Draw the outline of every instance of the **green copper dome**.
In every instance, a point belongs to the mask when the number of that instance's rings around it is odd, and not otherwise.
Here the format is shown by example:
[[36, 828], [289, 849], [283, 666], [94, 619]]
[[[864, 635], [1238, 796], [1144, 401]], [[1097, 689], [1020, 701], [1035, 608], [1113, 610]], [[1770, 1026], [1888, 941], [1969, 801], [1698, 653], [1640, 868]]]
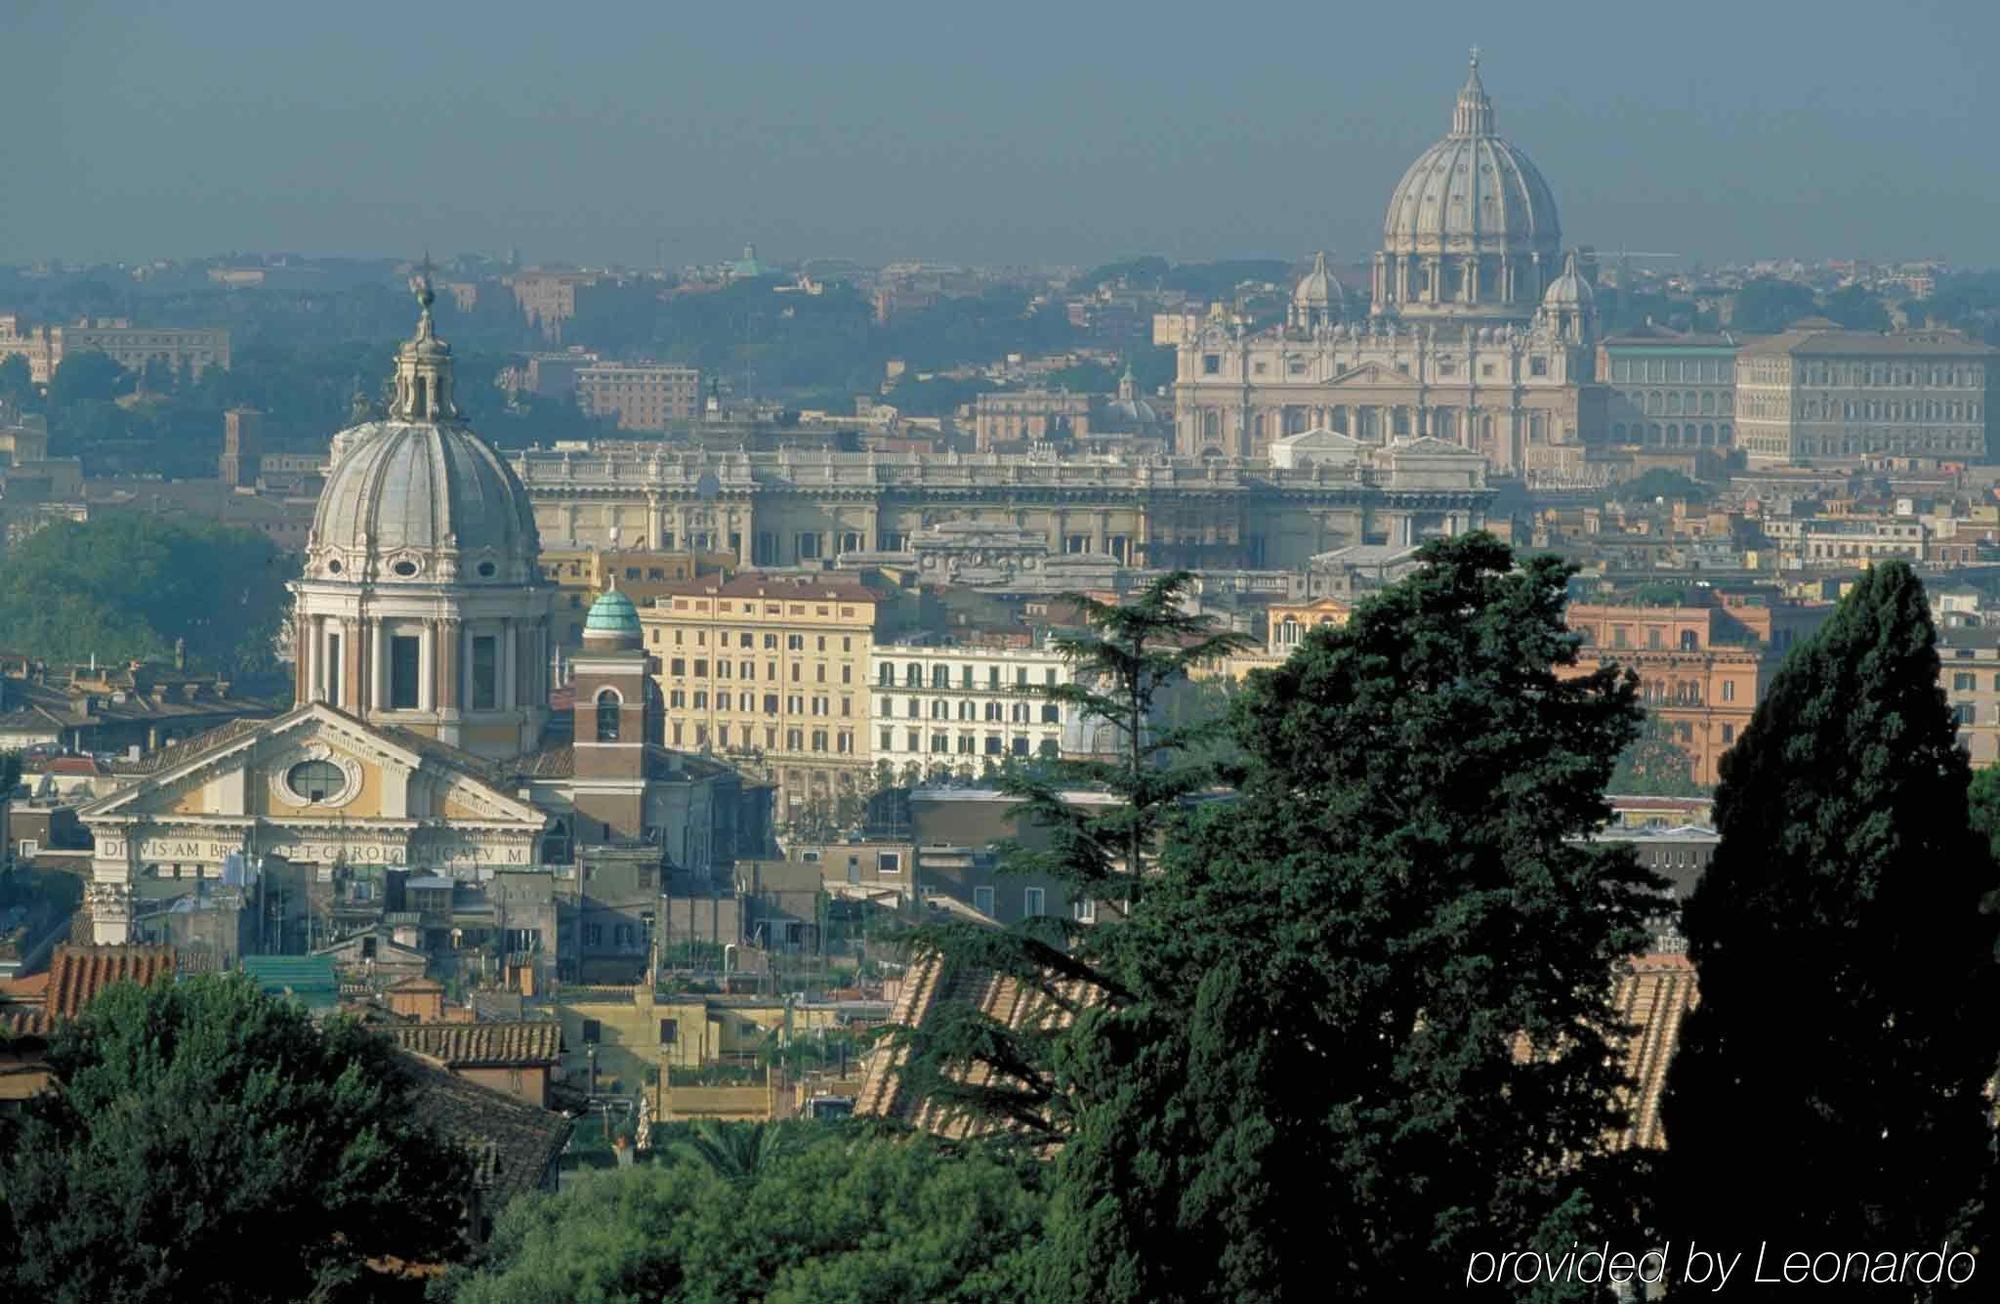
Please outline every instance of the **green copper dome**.
[[630, 598], [611, 588], [596, 598], [587, 615], [583, 631], [586, 638], [628, 640], [636, 643], [641, 639], [642, 633], [638, 612]]

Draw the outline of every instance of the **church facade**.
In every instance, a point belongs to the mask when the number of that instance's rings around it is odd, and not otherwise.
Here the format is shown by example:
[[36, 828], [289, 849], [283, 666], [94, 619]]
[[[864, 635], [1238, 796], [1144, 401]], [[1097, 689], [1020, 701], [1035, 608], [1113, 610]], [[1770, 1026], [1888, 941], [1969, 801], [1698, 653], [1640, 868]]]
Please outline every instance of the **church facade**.
[[387, 414], [340, 431], [293, 597], [297, 705], [275, 719], [238, 722], [157, 753], [144, 777], [79, 812], [95, 841], [89, 895], [94, 941], [109, 944], [160, 936], [170, 917], [249, 897], [262, 950], [321, 949], [353, 934], [394, 931], [382, 944], [487, 951], [530, 969], [555, 971], [559, 889], [597, 847], [646, 855], [659, 869], [718, 874], [768, 836], [755, 811], [761, 798], [726, 767], [666, 749], [635, 607], [613, 590], [596, 599], [571, 668], [569, 711], [551, 709], [551, 592], [539, 570], [539, 537], [527, 492], [508, 463], [458, 416], [450, 348], [433, 332], [428, 275], [415, 282], [422, 311], [416, 335], [398, 349], [394, 398]]
[[1296, 288], [1287, 321], [1269, 331], [1250, 333], [1220, 319], [1187, 323], [1177, 353], [1175, 453], [1192, 458], [1266, 458], [1274, 441], [1313, 430], [1326, 429], [1373, 445], [1427, 436], [1479, 453], [1496, 473], [1557, 482], [1585, 477], [1584, 448], [1603, 432], [1606, 396], [1593, 375], [1596, 323], [1594, 290], [1575, 256], [1562, 251], [1559, 219], [1549, 186], [1526, 155], [1499, 135], [1475, 59], [1455, 106], [1451, 131], [1413, 163], [1391, 196], [1367, 314], [1350, 313], [1322, 254]]

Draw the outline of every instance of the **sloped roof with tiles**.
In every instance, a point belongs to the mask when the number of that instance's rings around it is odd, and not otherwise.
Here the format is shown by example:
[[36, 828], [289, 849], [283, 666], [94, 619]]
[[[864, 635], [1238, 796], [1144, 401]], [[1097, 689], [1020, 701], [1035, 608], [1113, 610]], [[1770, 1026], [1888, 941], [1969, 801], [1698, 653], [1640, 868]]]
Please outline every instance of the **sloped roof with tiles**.
[[401, 1024], [385, 1030], [401, 1049], [444, 1064], [448, 1068], [553, 1066], [558, 1060], [561, 1047], [561, 1026], [556, 1021], [530, 1021]]
[[49, 979], [44, 996], [44, 1008], [50, 1020], [75, 1017], [104, 989], [123, 980], [148, 985], [175, 974], [175, 953], [172, 947], [123, 945], [85, 946], [66, 944], [57, 948], [51, 963]]
[[1696, 974], [1690, 959], [1680, 954], [1656, 954], [1635, 957], [1614, 987], [1613, 1008], [1632, 1031], [1622, 1045], [1623, 1069], [1633, 1085], [1621, 1094], [1621, 1103], [1627, 1112], [1627, 1129], [1608, 1139], [1612, 1149], [1665, 1147], [1660, 1108], [1667, 1070], [1676, 1049], [1684, 1019], [1698, 1002]]
[[417, 1120], [465, 1149], [473, 1160], [475, 1186], [486, 1195], [485, 1206], [497, 1211], [515, 1196], [544, 1187], [569, 1135], [570, 1121], [565, 1117], [435, 1068], [421, 1060], [402, 1055], [397, 1062], [412, 1084], [411, 1109]]

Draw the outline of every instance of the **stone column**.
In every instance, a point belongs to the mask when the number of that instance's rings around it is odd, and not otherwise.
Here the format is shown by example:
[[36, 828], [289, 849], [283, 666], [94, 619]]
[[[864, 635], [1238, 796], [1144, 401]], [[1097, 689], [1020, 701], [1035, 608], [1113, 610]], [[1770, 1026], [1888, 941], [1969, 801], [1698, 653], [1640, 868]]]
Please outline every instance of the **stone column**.
[[465, 664], [462, 653], [463, 626], [458, 620], [444, 621], [441, 629], [439, 667], [439, 708], [448, 711], [457, 711], [464, 699]]
[[513, 710], [518, 704], [516, 659], [516, 647], [517, 629], [515, 623], [509, 619], [504, 625], [498, 637], [499, 675], [500, 686], [499, 707], [504, 710]]
[[317, 617], [301, 615], [295, 622], [295, 702], [306, 703], [321, 700], [321, 690], [319, 629], [320, 623]]
[[419, 627], [419, 658], [418, 709], [427, 712], [434, 710], [437, 696], [436, 687], [439, 671], [437, 652], [436, 621], [426, 619]]
[[381, 710], [386, 703], [388, 693], [386, 643], [387, 636], [381, 620], [377, 618], [370, 623], [370, 638], [369, 645], [370, 665], [369, 682], [370, 686], [369, 699], [365, 706], [370, 710]]

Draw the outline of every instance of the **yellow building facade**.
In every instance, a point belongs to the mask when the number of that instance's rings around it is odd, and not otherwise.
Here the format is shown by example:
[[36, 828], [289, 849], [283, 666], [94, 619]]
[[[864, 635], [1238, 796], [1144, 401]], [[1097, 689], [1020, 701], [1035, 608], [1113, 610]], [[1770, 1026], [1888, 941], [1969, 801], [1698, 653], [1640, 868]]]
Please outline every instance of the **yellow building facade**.
[[876, 597], [859, 583], [803, 577], [747, 574], [725, 581], [691, 581], [673, 585], [640, 611], [646, 650], [656, 658], [669, 748], [720, 753], [766, 770], [778, 788], [780, 820], [812, 800], [834, 800], [858, 792], [870, 768], [868, 678], [877, 609]]

